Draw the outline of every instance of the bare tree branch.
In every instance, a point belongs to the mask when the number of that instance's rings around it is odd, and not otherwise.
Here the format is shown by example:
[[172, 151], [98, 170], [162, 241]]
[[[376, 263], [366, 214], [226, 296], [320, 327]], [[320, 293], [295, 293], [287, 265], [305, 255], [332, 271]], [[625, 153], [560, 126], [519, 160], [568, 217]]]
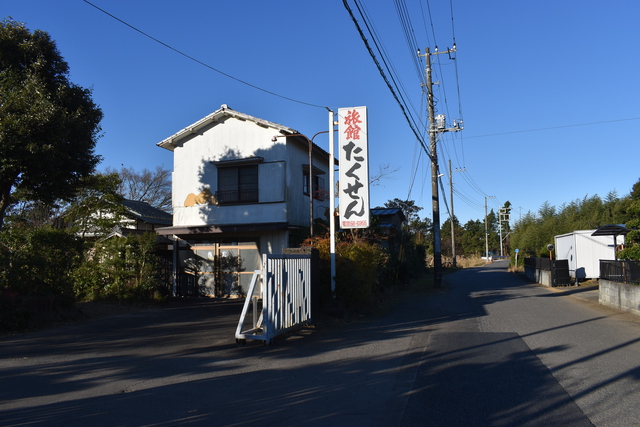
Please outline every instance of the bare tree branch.
[[370, 186], [376, 186], [381, 185], [380, 182], [383, 179], [392, 179], [391, 175], [395, 173], [400, 170], [400, 167], [392, 167], [388, 164], [383, 165], [379, 165], [379, 169], [377, 174], [370, 176]]
[[139, 172], [136, 171], [132, 168], [123, 167], [118, 171], [107, 167], [106, 173], [117, 172], [122, 181], [121, 185], [118, 191], [126, 199], [146, 202], [155, 207], [168, 212], [172, 212], [171, 189], [171, 171], [160, 166], [158, 166], [152, 171], [146, 168]]

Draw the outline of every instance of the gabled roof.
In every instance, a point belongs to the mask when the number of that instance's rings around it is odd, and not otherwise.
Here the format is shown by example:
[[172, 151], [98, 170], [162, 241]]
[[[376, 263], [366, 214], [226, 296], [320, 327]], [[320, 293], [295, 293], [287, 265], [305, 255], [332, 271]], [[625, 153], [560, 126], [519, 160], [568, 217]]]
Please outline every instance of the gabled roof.
[[276, 123], [254, 117], [234, 110], [223, 104], [220, 109], [214, 112], [181, 130], [175, 134], [156, 144], [160, 147], [173, 151], [178, 141], [187, 136], [196, 133], [201, 128], [209, 125], [227, 117], [231, 117], [253, 122], [260, 126], [272, 128], [277, 131], [284, 134], [298, 134], [296, 130]]
[[172, 225], [172, 215], [162, 210], [152, 206], [146, 202], [123, 199], [121, 202], [128, 212], [131, 215], [138, 219], [150, 224], [165, 225]]
[[388, 216], [397, 215], [402, 221], [406, 220], [406, 218], [401, 208], [375, 208], [370, 210], [370, 213], [375, 216]]
[[406, 218], [401, 208], [375, 208], [370, 210], [371, 215], [379, 219], [377, 226], [384, 228], [390, 228], [399, 227], [402, 222], [406, 221]]
[[[208, 126], [225, 118], [230, 117], [246, 121], [250, 121], [260, 126], [273, 129], [284, 136], [290, 136], [292, 140], [301, 145], [308, 146], [309, 141], [306, 136], [300, 134], [297, 130], [272, 122], [239, 112], [230, 108], [224, 103], [219, 110], [214, 112], [181, 130], [175, 134], [158, 143], [157, 146], [173, 151], [178, 143], [181, 139], [197, 133], [199, 129]], [[313, 142], [313, 149], [315, 153], [318, 153], [327, 158], [330, 154]], [[337, 165], [337, 159], [335, 161]]]

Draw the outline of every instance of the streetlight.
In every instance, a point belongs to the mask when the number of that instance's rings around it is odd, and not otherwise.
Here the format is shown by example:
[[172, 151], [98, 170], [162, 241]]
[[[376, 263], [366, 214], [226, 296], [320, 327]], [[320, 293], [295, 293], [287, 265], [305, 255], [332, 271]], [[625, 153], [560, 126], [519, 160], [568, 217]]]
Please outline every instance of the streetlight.
[[325, 133], [329, 133], [329, 131], [322, 131], [318, 132], [310, 139], [305, 135], [299, 133], [293, 134], [277, 135], [272, 137], [272, 141], [276, 141], [280, 137], [301, 137], [305, 138], [308, 142], [309, 170], [309, 181], [308, 185], [309, 193], [310, 225], [310, 236], [313, 237], [314, 233], [314, 229], [313, 224], [314, 220], [313, 209], [313, 173], [312, 154], [313, 140], [317, 135]]

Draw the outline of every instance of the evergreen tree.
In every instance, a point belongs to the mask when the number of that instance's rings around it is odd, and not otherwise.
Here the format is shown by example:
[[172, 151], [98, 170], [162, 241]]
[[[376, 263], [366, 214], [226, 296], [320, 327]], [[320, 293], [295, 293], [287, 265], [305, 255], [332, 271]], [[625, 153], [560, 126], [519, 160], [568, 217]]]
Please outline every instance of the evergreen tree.
[[80, 181], [92, 173], [100, 158], [93, 152], [98, 138], [102, 113], [91, 99], [91, 92], [69, 81], [69, 67], [60, 54], [54, 42], [46, 32], [38, 30], [31, 32], [22, 24], [10, 20], [0, 21], [0, 227], [2, 227], [7, 210], [16, 199], [16, 195], [29, 200], [37, 200], [51, 206], [56, 199], [68, 200], [73, 196]]
[[618, 258], [621, 259], [640, 260], [640, 180], [637, 181], [633, 187], [629, 197], [630, 201], [627, 208], [627, 212], [631, 219], [627, 220], [626, 227], [633, 229], [625, 236], [625, 248], [617, 254]]

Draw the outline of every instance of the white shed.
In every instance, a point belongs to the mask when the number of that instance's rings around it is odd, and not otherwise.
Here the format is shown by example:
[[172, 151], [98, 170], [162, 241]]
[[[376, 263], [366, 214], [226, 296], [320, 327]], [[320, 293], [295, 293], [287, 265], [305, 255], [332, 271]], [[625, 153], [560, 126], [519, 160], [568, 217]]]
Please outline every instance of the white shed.
[[[569, 270], [570, 275], [575, 279], [598, 278], [600, 274], [600, 260], [612, 260], [616, 259], [616, 242], [612, 235], [593, 235], [597, 230], [579, 230], [569, 233], [555, 236], [555, 249], [556, 259], [564, 259], [568, 260]], [[617, 244], [624, 244], [624, 235], [618, 238]]]

